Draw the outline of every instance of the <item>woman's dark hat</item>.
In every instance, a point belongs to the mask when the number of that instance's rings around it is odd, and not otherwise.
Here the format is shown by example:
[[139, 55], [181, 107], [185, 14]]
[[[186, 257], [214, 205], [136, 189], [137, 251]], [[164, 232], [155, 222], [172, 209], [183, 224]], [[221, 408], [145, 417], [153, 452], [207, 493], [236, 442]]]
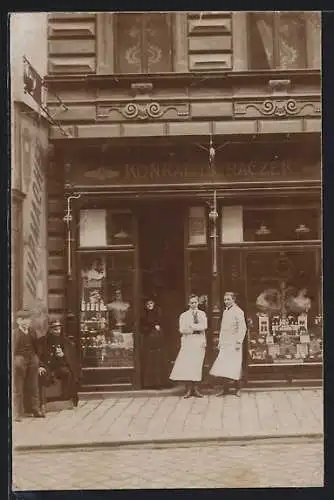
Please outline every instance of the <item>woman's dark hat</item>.
[[55, 320], [50, 323], [50, 328], [61, 327], [64, 325], [58, 320]]

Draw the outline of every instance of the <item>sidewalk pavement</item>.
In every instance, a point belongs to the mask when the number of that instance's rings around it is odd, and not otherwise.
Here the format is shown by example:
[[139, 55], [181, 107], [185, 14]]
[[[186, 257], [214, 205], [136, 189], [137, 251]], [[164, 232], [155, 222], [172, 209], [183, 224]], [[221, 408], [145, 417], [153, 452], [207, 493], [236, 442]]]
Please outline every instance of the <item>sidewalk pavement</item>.
[[303, 389], [252, 391], [244, 391], [239, 398], [232, 395], [218, 398], [213, 395], [206, 395], [202, 399], [196, 398], [184, 399], [179, 395], [132, 396], [116, 395], [111, 398], [99, 398], [79, 402], [78, 407], [48, 413], [45, 419], [26, 418], [21, 422], [13, 422], [13, 448], [19, 451], [30, 450], [76, 448], [110, 446], [180, 443], [206, 441], [244, 441], [269, 438], [322, 437], [323, 431], [323, 392], [320, 388], [308, 389]]

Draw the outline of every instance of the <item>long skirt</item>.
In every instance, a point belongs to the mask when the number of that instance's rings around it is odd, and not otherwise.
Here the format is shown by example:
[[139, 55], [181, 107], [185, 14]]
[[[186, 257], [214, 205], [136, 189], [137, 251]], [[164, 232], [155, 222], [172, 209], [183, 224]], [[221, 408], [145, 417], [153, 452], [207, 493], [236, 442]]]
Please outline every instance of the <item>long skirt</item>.
[[218, 355], [210, 370], [210, 374], [217, 377], [223, 377], [235, 380], [239, 380], [241, 376], [242, 356], [242, 348], [237, 350], [234, 344], [225, 344], [219, 351]]
[[181, 340], [181, 346], [169, 378], [176, 381], [202, 381], [202, 371], [205, 354], [206, 338], [204, 333], [200, 334], [196, 334], [182, 335]]
[[144, 339], [143, 346], [143, 385], [145, 388], [152, 387], [162, 387], [166, 383], [167, 375], [165, 355], [163, 347], [163, 336], [157, 332], [149, 335]]

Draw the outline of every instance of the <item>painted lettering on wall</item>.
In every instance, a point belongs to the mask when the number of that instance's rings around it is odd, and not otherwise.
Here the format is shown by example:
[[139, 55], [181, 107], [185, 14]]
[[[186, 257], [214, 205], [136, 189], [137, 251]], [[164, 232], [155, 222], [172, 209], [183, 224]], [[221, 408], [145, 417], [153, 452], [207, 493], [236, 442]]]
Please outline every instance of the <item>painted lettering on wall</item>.
[[24, 127], [22, 134], [23, 147], [22, 164], [23, 172], [25, 172], [25, 182], [26, 198], [23, 205], [23, 228], [24, 246], [23, 261], [24, 265], [23, 274], [23, 297], [24, 305], [28, 307], [34, 307], [37, 300], [45, 301], [46, 261], [46, 237], [45, 188], [44, 161], [43, 147], [37, 135], [33, 133], [29, 127]]
[[39, 248], [40, 244], [41, 228], [41, 216], [43, 208], [42, 201], [43, 203], [44, 177], [42, 170], [42, 157], [40, 145], [36, 144], [32, 161], [31, 186], [30, 185], [31, 195], [31, 203], [28, 217], [30, 220], [29, 225], [30, 233], [28, 238], [27, 253], [26, 285], [35, 298], [37, 294], [37, 285], [39, 270], [39, 262], [40, 252]]
[[70, 182], [76, 185], [87, 185], [92, 183], [114, 185], [127, 184], [131, 185], [140, 184], [188, 183], [192, 184], [216, 181], [221, 182], [268, 181], [320, 179], [320, 161], [299, 161], [290, 159], [274, 159], [272, 160], [226, 161], [217, 165], [214, 174], [207, 165], [201, 165], [189, 162], [172, 163], [164, 162], [159, 163], [151, 162], [146, 164], [140, 163], [126, 163], [122, 165], [116, 165], [82, 168], [73, 164], [70, 173]]

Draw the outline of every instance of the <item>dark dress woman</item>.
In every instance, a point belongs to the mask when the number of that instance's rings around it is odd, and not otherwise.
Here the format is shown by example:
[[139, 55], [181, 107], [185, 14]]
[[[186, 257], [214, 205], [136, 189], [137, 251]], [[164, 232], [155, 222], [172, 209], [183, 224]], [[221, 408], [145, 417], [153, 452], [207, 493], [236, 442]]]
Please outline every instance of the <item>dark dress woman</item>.
[[154, 300], [148, 300], [145, 305], [141, 318], [142, 360], [143, 386], [146, 388], [158, 388], [163, 386], [166, 382], [166, 377], [164, 343], [164, 336], [161, 327], [161, 311], [159, 307], [155, 305]]

